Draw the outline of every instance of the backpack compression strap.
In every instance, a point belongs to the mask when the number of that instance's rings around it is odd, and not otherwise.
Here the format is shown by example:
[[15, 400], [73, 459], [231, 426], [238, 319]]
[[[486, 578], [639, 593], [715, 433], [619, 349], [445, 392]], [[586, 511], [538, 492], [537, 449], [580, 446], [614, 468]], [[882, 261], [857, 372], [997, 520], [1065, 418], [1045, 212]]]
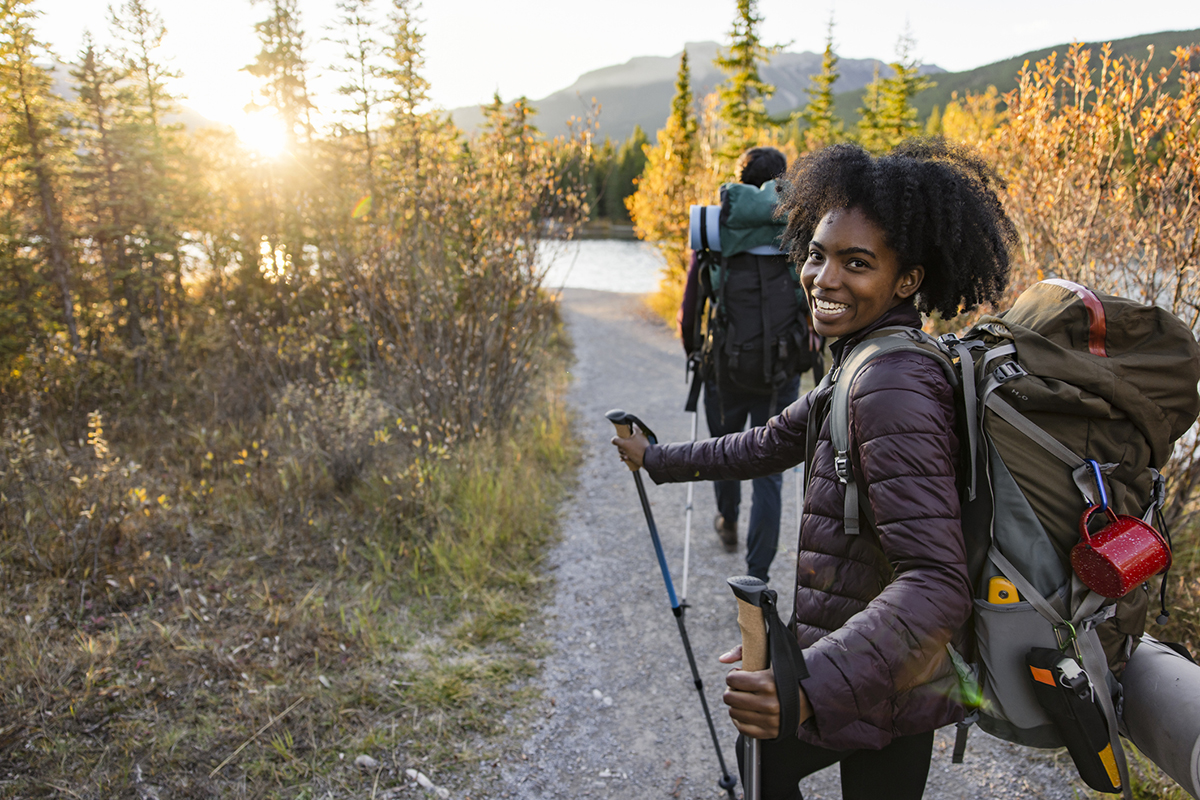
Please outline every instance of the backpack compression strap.
[[[845, 486], [844, 512], [844, 532], [854, 536], [860, 533], [859, 518], [860, 505], [857, 482], [853, 479], [849, 453], [849, 392], [855, 378], [868, 362], [882, 355], [898, 351], [919, 353], [938, 360], [952, 386], [957, 386], [958, 379], [949, 358], [934, 339], [918, 329], [903, 327], [892, 327], [879, 330], [882, 335], [865, 340], [857, 345], [843, 364], [831, 373], [833, 388], [830, 404], [830, 434], [835, 456], [834, 465], [839, 482]], [[870, 516], [870, 510], [864, 502], [863, 509]]]

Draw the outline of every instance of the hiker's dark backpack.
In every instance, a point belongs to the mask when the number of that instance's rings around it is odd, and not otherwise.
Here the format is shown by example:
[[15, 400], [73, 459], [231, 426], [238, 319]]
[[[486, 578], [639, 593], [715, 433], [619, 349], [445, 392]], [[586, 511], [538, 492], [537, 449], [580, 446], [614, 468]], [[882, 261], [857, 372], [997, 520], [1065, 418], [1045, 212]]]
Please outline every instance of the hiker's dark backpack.
[[692, 246], [698, 253], [700, 275], [695, 329], [689, 332], [699, 355], [697, 374], [701, 379], [714, 379], [718, 387], [730, 387], [750, 393], [772, 396], [796, 376], [810, 369], [821, 369], [821, 339], [812, 332], [809, 312], [796, 267], [778, 248], [784, 224], [773, 217], [777, 199], [776, 183], [770, 180], [760, 187], [744, 184], [728, 184], [722, 187], [719, 215], [712, 213], [716, 207], [693, 206]]
[[[957, 389], [963, 458], [963, 533], [975, 602], [966, 652], [951, 651], [966, 704], [975, 711], [961, 726], [953, 760], [961, 761], [967, 727], [972, 722], [1001, 739], [1039, 748], [1068, 747], [1085, 781], [1096, 790], [1129, 794], [1129, 783], [1118, 732], [1121, 686], [1117, 679], [1143, 633], [1150, 593], [1148, 581], [1116, 601], [1090, 591], [1072, 571], [1069, 551], [1080, 541], [1080, 516], [1104, 494], [1116, 513], [1152, 520], [1164, 502], [1165, 483], [1160, 471], [1200, 412], [1200, 348], [1188, 327], [1167, 311], [1119, 297], [1100, 295], [1068, 281], [1046, 280], [1025, 291], [1006, 314], [984, 318], [960, 338], [950, 334], [936, 340], [919, 330], [894, 328], [875, 332], [849, 352], [844, 363], [831, 374], [830, 431], [840, 478], [846, 484], [845, 523], [848, 534], [872, 526], [870, 510], [850, 471], [850, 387], [869, 360], [898, 349], [925, 353], [938, 360]], [[1096, 710], [1088, 723], [1064, 700], [1047, 709], [1044, 683], [1061, 690], [1067, 673], [1074, 674], [1076, 696]]]

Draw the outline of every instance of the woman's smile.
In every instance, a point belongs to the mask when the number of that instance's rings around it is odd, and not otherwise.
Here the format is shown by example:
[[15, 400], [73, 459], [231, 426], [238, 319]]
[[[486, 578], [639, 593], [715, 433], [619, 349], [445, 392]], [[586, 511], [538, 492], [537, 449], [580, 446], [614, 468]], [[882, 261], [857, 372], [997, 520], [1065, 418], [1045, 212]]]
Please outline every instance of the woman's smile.
[[911, 298], [919, 287], [924, 274], [922, 266], [902, 267], [899, 257], [887, 243], [884, 230], [857, 208], [832, 210], [825, 215], [815, 230], [801, 274], [801, 280], [807, 295], [816, 332], [828, 337], [841, 337], [867, 327], [894, 306]]

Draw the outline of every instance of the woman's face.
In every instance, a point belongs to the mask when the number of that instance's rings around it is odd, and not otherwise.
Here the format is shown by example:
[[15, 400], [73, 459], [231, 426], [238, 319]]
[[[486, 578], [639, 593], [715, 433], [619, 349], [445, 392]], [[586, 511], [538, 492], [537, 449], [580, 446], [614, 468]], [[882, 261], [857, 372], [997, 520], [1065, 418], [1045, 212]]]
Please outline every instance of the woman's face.
[[816, 331], [823, 336], [837, 338], [856, 332], [877, 320], [887, 311], [915, 294], [924, 276], [923, 266], [902, 270], [898, 255], [886, 244], [884, 231], [856, 208], [831, 210], [822, 219], [815, 230], [801, 274], [801, 281], [807, 295]]

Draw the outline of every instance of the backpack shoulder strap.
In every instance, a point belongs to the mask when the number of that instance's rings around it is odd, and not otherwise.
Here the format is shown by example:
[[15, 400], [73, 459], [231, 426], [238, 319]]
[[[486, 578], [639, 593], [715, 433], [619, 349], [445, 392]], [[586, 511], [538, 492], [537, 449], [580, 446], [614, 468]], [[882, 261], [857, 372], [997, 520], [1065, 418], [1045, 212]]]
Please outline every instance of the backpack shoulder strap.
[[[893, 327], [882, 329], [856, 346], [842, 365], [832, 373], [833, 389], [829, 407], [831, 440], [835, 453], [835, 469], [838, 479], [845, 487], [844, 516], [844, 532], [856, 536], [859, 532], [859, 497], [857, 484], [852, 475], [849, 453], [849, 397], [850, 389], [859, 372], [872, 360], [882, 355], [896, 351], [920, 353], [938, 361], [952, 386], [957, 386], [958, 378], [952, 361], [936, 340], [918, 329], [903, 327]], [[872, 524], [871, 511], [864, 502], [862, 506]]]

